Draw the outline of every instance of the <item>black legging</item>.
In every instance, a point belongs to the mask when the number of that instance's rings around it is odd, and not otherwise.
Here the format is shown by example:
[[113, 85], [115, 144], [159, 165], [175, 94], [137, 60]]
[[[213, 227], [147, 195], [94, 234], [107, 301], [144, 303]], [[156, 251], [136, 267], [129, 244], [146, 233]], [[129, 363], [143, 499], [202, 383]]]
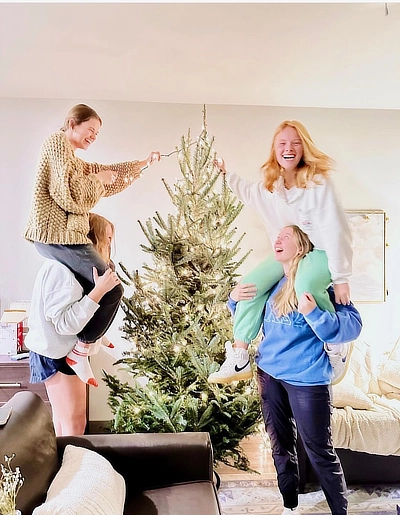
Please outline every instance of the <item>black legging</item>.
[[[55, 260], [63, 264], [71, 270], [81, 285], [86, 295], [94, 288], [93, 271], [93, 267], [97, 268], [99, 275], [104, 274], [108, 266], [101, 257], [92, 244], [69, 245], [51, 244], [46, 244], [35, 242], [34, 244], [39, 253], [44, 257]], [[85, 343], [93, 343], [104, 335], [114, 319], [116, 315], [124, 290], [122, 285], [118, 284], [103, 296], [99, 303], [100, 306], [93, 316], [82, 330], [77, 336], [79, 340]]]

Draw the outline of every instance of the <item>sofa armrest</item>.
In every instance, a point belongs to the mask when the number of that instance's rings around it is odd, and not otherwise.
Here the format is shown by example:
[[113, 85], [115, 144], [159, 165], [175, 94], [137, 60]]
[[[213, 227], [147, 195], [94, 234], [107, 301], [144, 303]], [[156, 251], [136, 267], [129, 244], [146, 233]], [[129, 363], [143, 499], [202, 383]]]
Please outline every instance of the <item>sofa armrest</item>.
[[186, 433], [159, 433], [111, 434], [58, 437], [57, 442], [60, 457], [62, 456], [65, 446], [69, 444], [89, 448], [104, 456], [125, 479], [128, 491], [131, 492], [168, 486], [176, 484], [200, 481], [213, 481], [213, 456], [210, 438], [208, 433], [196, 432]]

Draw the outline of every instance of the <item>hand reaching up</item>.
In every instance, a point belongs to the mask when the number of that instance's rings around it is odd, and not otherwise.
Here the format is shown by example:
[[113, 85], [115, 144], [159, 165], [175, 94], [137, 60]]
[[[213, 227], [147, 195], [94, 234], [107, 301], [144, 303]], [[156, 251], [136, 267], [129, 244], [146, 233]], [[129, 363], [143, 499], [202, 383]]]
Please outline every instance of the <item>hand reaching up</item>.
[[222, 174], [226, 174], [227, 171], [225, 166], [225, 162], [223, 158], [218, 158], [214, 160], [214, 165]]

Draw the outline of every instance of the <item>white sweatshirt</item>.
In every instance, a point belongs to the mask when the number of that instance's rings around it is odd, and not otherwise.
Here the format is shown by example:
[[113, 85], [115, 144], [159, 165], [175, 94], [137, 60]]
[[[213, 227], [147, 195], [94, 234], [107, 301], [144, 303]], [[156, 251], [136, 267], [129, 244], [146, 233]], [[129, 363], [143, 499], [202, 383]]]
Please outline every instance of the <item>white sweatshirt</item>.
[[25, 338], [25, 344], [27, 348], [39, 354], [52, 358], [60, 358], [66, 356], [74, 346], [77, 340], [76, 336], [84, 327], [100, 306], [87, 296], [83, 296], [83, 291], [81, 286], [69, 269], [55, 260], [46, 259], [38, 273], [34, 285], [28, 322], [29, 330]]
[[272, 193], [267, 190], [262, 182], [256, 183], [245, 180], [233, 172], [226, 172], [227, 185], [243, 203], [257, 210], [266, 227], [268, 235], [273, 245], [281, 229], [288, 225], [297, 225], [307, 234], [315, 247], [326, 252], [328, 260], [328, 265], [334, 285], [335, 284], [347, 283], [352, 272], [352, 234], [344, 210], [336, 194], [332, 180], [319, 176], [318, 180], [321, 184], [310, 183], [307, 188], [297, 188], [285, 189], [282, 177], [278, 180]]

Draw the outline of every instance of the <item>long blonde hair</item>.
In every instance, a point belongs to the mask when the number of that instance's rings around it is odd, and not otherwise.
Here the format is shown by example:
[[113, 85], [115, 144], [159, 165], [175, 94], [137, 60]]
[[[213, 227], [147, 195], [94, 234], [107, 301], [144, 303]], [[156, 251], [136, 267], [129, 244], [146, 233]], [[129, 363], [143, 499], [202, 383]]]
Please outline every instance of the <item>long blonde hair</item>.
[[277, 128], [272, 139], [271, 150], [269, 159], [263, 164], [261, 168], [264, 174], [264, 187], [272, 193], [276, 182], [282, 174], [283, 170], [277, 160], [274, 146], [276, 138], [281, 131], [288, 127], [294, 128], [297, 132], [303, 144], [303, 156], [297, 168], [296, 181], [297, 188], [306, 188], [310, 180], [319, 185], [317, 175], [321, 175], [326, 178], [332, 170], [335, 164], [332, 158], [318, 149], [304, 125], [300, 122], [295, 120], [285, 120]]
[[293, 234], [298, 251], [292, 260], [287, 278], [287, 280], [279, 291], [274, 297], [272, 301], [275, 314], [279, 317], [284, 316], [297, 309], [298, 305], [298, 301], [294, 287], [296, 274], [299, 263], [308, 252], [312, 251], [314, 247], [307, 234], [302, 231], [297, 225], [289, 225], [293, 230]]
[[93, 213], [89, 213], [89, 221], [90, 229], [88, 235], [89, 238], [105, 262], [109, 264], [111, 260], [111, 246], [106, 231], [108, 226], [110, 226], [112, 231], [112, 237], [115, 233], [115, 226], [108, 220], [100, 215]]
[[74, 121], [75, 125], [79, 125], [93, 118], [97, 119], [102, 126], [102, 120], [95, 110], [89, 106], [85, 104], [77, 104], [70, 109], [64, 121], [64, 125], [59, 129], [64, 132], [68, 129], [70, 120]]

